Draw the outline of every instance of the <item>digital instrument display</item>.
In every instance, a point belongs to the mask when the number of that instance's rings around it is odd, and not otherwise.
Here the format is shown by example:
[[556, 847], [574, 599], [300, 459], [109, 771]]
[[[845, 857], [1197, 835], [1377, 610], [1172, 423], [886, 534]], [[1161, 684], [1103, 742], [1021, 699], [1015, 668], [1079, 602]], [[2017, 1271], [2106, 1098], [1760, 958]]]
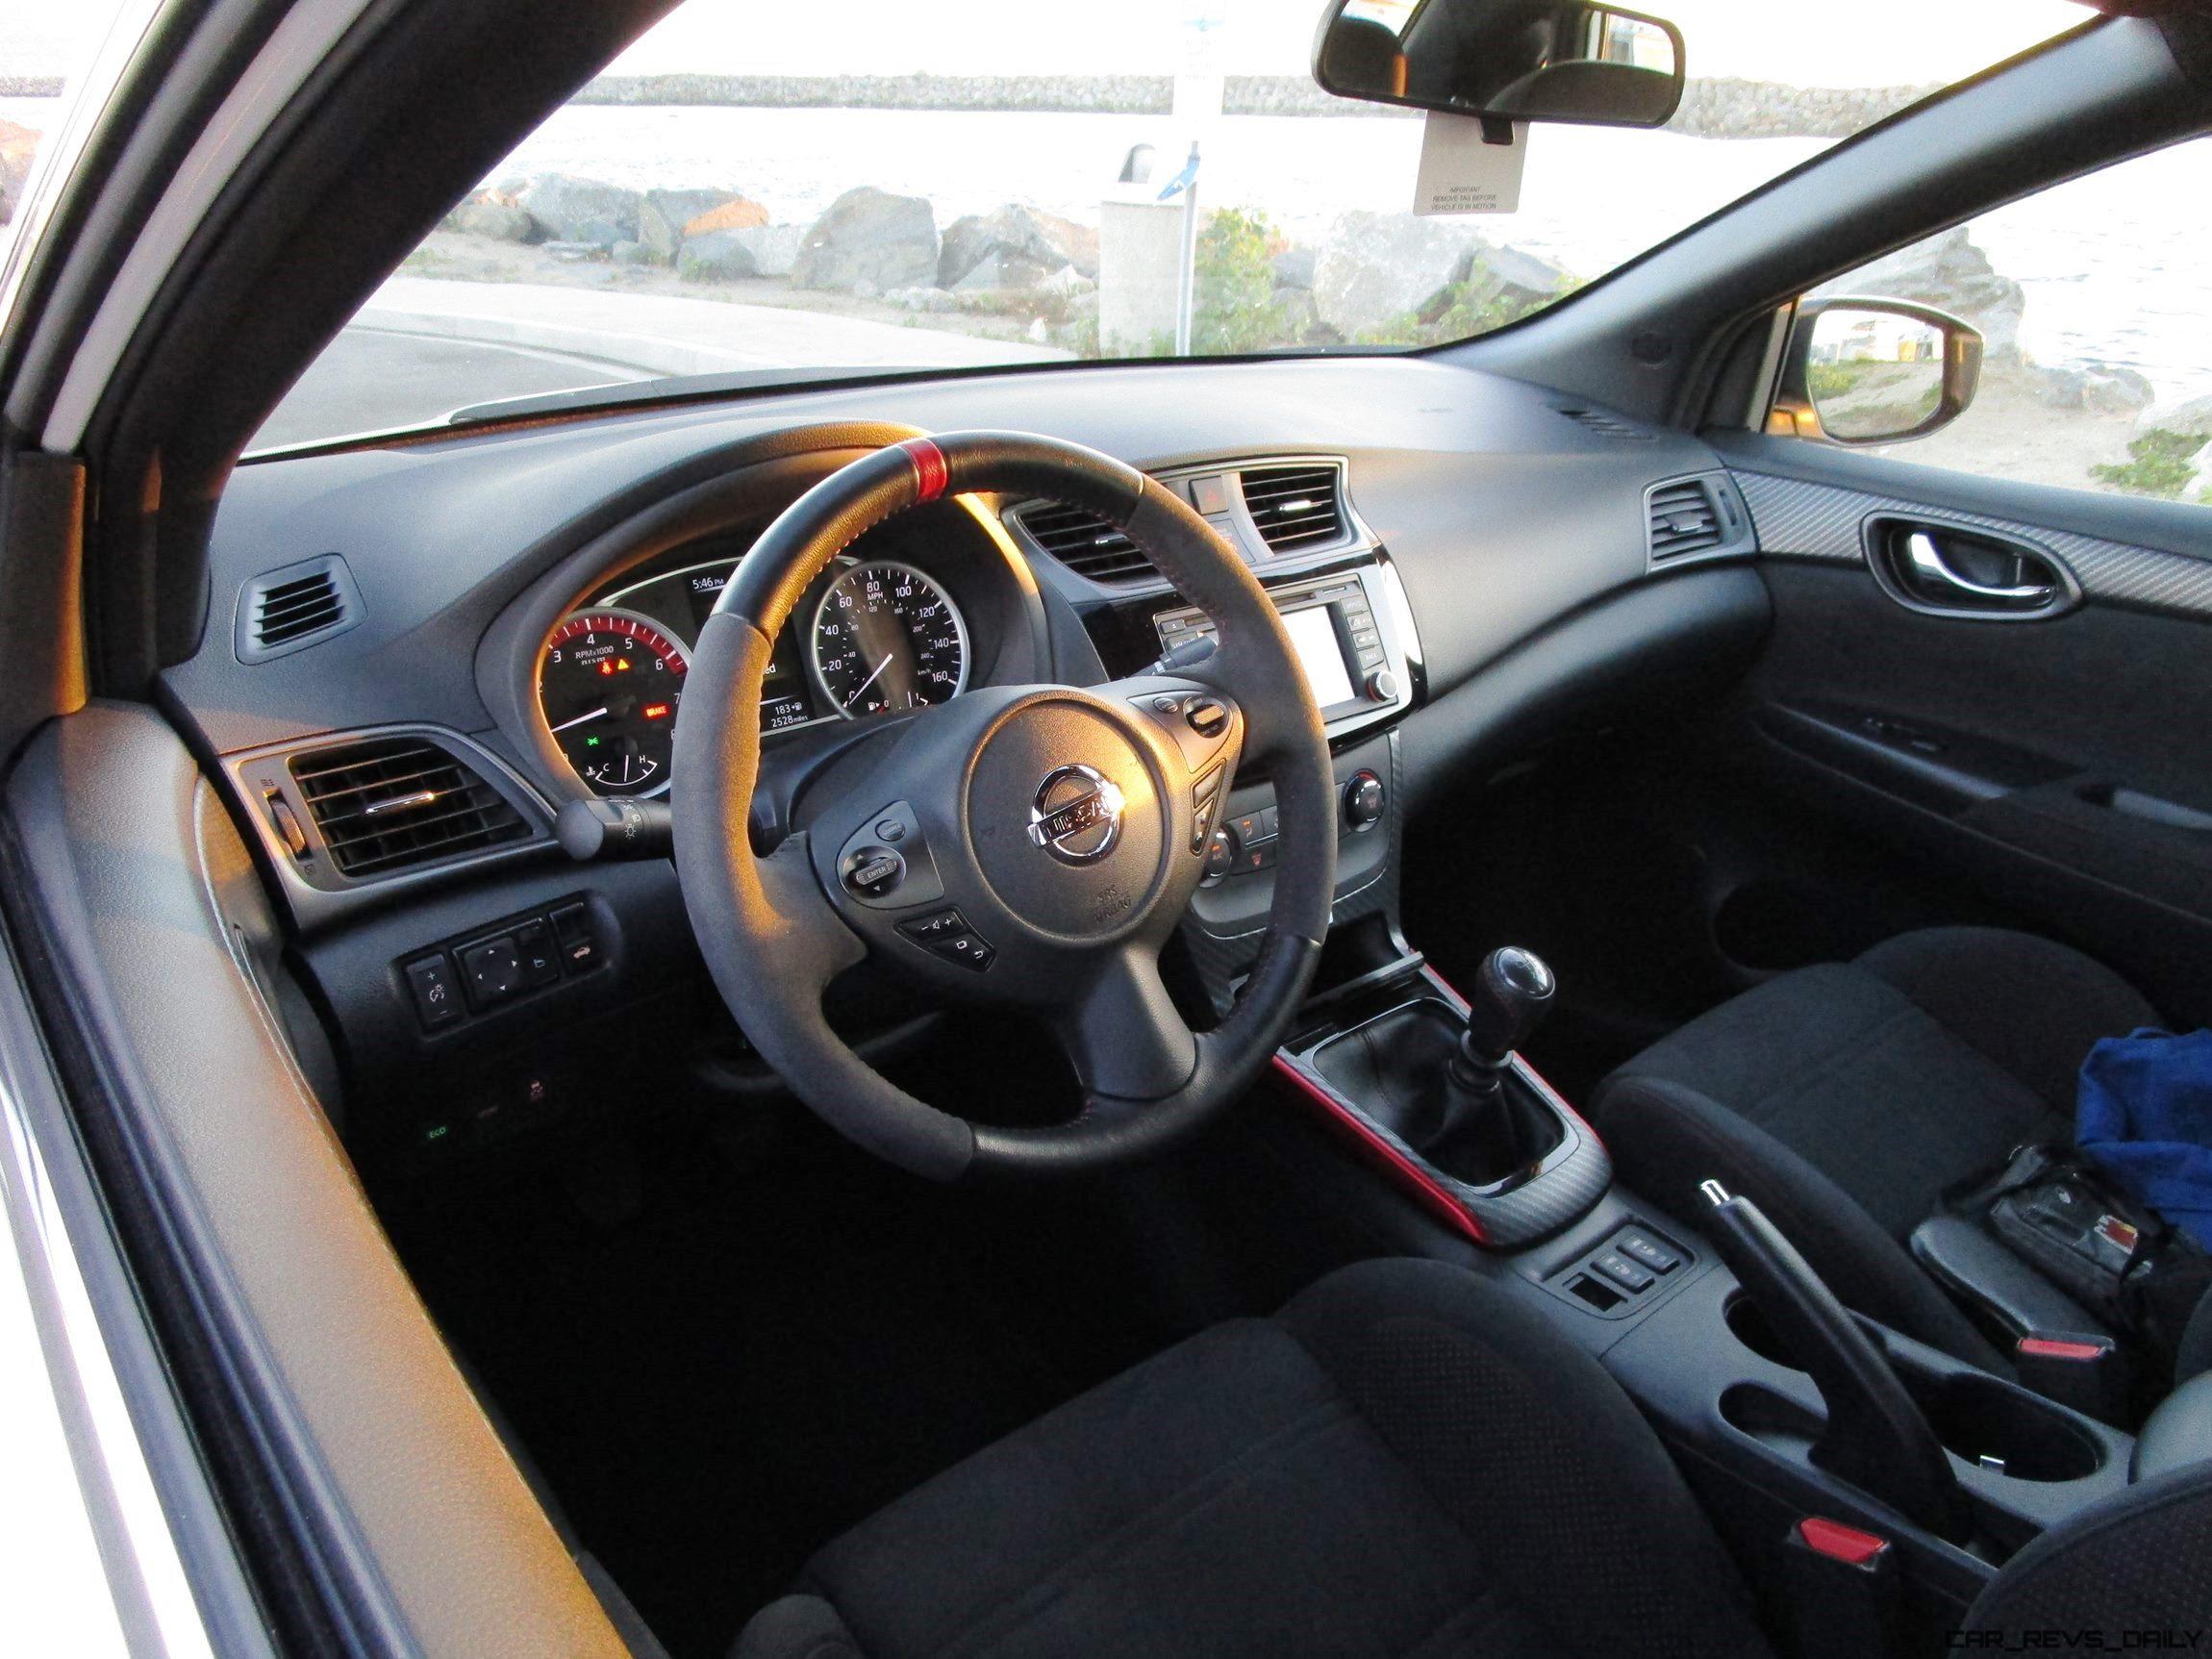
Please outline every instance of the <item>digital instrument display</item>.
[[1355, 693], [1330, 608], [1323, 604], [1285, 614], [1282, 619], [1318, 706], [1325, 709], [1352, 699]]

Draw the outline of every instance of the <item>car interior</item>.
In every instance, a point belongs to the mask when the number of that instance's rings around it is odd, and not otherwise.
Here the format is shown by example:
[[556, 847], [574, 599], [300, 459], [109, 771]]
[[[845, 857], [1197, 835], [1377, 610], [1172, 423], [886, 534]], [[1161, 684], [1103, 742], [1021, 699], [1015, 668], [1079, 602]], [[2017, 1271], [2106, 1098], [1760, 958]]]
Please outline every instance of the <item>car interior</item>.
[[[1558, 304], [1458, 345], [633, 386], [526, 400], [451, 423], [245, 452], [255, 431], [342, 322], [504, 152], [666, 8], [395, 5], [320, 39], [310, 8], [236, 7], [236, 30], [179, 26], [176, 64], [20, 278], [47, 319], [8, 376], [6, 928], [66, 1116], [152, 1334], [143, 1372], [191, 1451], [163, 1465], [200, 1599], [267, 1650], [675, 1655], [1874, 1654], [2134, 1644], [2212, 1624], [2212, 1298], [2116, 1313], [2008, 1250], [1965, 1204], [2030, 1148], [2070, 1143], [2081, 1062], [2099, 1039], [2212, 1021], [2212, 512], [2199, 504], [1978, 475], [1862, 448], [1818, 372], [1822, 284], [1983, 212], [2212, 132], [2212, 13], [2122, 5], [1864, 129]], [[271, 63], [310, 63], [157, 282], [132, 264], [253, 81]], [[1925, 432], [1972, 403], [1983, 337], [1938, 308], [1880, 314], [1932, 339]], [[1511, 83], [1512, 4], [1428, 5], [1487, 88]], [[1590, 53], [1562, 119], [1600, 119], [1608, 65]], [[1673, 113], [1637, 67], [1633, 123]], [[2138, 1227], [2099, 1218], [2124, 1266]]]

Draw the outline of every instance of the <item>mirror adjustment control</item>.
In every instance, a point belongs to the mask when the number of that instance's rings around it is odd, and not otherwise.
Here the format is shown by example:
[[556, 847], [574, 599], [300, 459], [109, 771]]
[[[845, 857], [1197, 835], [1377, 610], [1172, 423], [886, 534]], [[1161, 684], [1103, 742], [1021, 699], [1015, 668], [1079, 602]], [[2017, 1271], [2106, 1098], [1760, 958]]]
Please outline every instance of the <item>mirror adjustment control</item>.
[[504, 935], [464, 949], [461, 954], [462, 968], [471, 1003], [480, 1010], [489, 1009], [515, 995], [524, 988], [525, 976], [522, 955], [513, 935]]

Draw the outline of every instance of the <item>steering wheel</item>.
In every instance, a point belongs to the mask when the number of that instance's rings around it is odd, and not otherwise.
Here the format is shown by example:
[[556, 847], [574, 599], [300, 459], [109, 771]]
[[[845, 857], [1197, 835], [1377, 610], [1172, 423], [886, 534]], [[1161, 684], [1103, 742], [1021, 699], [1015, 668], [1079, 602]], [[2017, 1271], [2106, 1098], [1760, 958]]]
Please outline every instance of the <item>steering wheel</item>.
[[[981, 431], [909, 440], [854, 461], [811, 489], [777, 518], [740, 563], [696, 641], [674, 737], [673, 849], [687, 909], [714, 980], [752, 1043], [807, 1105], [854, 1143], [917, 1174], [944, 1181], [986, 1170], [1086, 1170], [1151, 1152], [1187, 1132], [1240, 1094], [1274, 1049], [1309, 984], [1330, 917], [1335, 848], [1332, 771], [1320, 713], [1276, 613], [1244, 561], [1188, 504], [1144, 473], [1083, 446], [1026, 435]], [[1181, 677], [1143, 676], [1087, 688], [1047, 685], [981, 688], [897, 722], [817, 779], [802, 799], [793, 829], [767, 857], [755, 855], [748, 825], [763, 753], [757, 712], [774, 641], [806, 589], [854, 539], [899, 511], [955, 492], [1054, 498], [1096, 514], [1125, 532], [1218, 627], [1219, 650]], [[1032, 1009], [1060, 1036], [1084, 1093], [1077, 1118], [1046, 1128], [974, 1125], [916, 1099], [867, 1066], [827, 1024], [821, 995], [835, 976], [869, 956], [942, 998]], [[1233, 776], [1243, 759], [1265, 762], [1277, 793], [1281, 838], [1267, 938], [1232, 1011], [1214, 1030], [1194, 1034], [1164, 987], [1157, 958], [1195, 892]]]

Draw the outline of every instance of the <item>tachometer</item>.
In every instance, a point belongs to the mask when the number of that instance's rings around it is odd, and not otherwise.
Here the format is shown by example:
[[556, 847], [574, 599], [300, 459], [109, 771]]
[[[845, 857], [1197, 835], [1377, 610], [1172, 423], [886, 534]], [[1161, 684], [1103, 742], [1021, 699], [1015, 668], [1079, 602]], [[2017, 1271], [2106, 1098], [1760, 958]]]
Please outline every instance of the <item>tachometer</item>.
[[968, 669], [968, 641], [964, 620], [943, 588], [912, 566], [890, 561], [874, 561], [846, 567], [824, 592], [815, 614], [810, 644], [817, 676], [832, 706], [849, 717], [940, 704], [965, 690]]
[[576, 614], [564, 620], [547, 639], [539, 686], [540, 707], [555, 740], [579, 775], [600, 795], [656, 794], [668, 786], [674, 724], [688, 665], [680, 647], [655, 622], [639, 614], [610, 607]]

